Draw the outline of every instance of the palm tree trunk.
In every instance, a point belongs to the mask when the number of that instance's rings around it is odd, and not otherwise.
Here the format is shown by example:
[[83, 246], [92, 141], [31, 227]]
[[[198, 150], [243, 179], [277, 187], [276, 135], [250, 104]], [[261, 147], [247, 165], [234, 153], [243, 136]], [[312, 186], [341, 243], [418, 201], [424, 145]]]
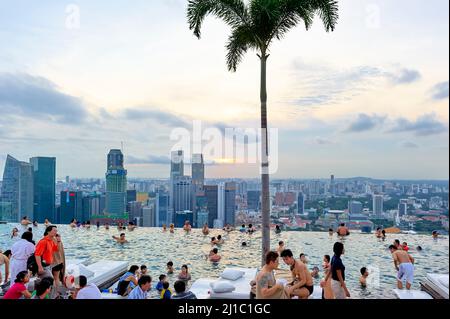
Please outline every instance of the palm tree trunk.
[[270, 216], [269, 171], [268, 151], [267, 112], [267, 100], [266, 77], [266, 63], [268, 57], [263, 50], [260, 58], [261, 62], [261, 86], [260, 90], [261, 112], [261, 136], [262, 140], [261, 147], [261, 167], [262, 189], [262, 265], [265, 265], [265, 256], [270, 248]]

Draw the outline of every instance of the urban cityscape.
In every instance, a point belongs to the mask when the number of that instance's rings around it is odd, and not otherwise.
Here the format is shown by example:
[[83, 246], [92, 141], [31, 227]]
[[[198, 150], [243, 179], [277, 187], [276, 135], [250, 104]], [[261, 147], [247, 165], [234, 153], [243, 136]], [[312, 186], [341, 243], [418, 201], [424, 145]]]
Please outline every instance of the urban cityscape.
[[[261, 185], [258, 179], [208, 179], [203, 154], [194, 154], [190, 162], [192, 177], [185, 174], [184, 154], [182, 150], [171, 152], [170, 176], [166, 179], [127, 178], [126, 157], [120, 149], [111, 149], [106, 157], [105, 179], [79, 179], [68, 176], [61, 180], [56, 178], [56, 157], [32, 157], [28, 162], [20, 161], [8, 154], [0, 189], [0, 222], [19, 222], [25, 216], [42, 224], [47, 219], [58, 224], [68, 224], [75, 218], [79, 223], [108, 224], [133, 222], [138, 227], [160, 227], [172, 224], [181, 228], [187, 220], [194, 228], [202, 228], [206, 223], [212, 228], [222, 228], [228, 225], [233, 227], [251, 223], [257, 226], [261, 225]], [[448, 181], [400, 181], [376, 180], [364, 177], [340, 178], [331, 175], [329, 179], [301, 180], [272, 180], [270, 186], [271, 226], [279, 225], [285, 231], [326, 231], [330, 228], [336, 229], [342, 221], [352, 230], [370, 233], [376, 228], [396, 227], [403, 231], [428, 233], [435, 230], [445, 233], [449, 230], [448, 211]]]

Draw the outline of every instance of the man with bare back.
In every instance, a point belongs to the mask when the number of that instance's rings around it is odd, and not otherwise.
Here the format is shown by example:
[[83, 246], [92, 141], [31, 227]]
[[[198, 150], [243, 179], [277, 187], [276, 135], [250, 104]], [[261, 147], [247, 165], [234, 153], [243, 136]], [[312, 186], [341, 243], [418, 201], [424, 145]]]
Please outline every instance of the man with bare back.
[[286, 264], [290, 266], [293, 278], [293, 282], [286, 286], [286, 292], [290, 298], [297, 295], [300, 299], [307, 299], [313, 292], [314, 286], [312, 277], [305, 264], [299, 260], [295, 260], [293, 257], [292, 251], [286, 248], [281, 254], [282, 259]]
[[415, 259], [406, 252], [407, 251], [397, 249], [394, 245], [390, 245], [389, 248], [393, 258], [395, 267], [398, 272], [397, 277], [397, 283], [399, 289], [403, 289], [403, 281], [406, 281], [406, 288], [409, 290], [411, 287], [413, 280], [414, 272], [414, 268], [413, 264]]

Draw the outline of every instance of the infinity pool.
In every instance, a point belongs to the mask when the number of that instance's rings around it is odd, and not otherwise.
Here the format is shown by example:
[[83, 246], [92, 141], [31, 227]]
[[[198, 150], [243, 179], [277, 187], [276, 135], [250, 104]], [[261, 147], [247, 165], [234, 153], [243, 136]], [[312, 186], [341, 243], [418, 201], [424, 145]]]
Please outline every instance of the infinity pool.
[[[177, 270], [184, 264], [188, 264], [192, 278], [190, 285], [197, 279], [207, 277], [218, 277], [226, 266], [259, 267], [261, 258], [261, 231], [250, 235], [235, 231], [228, 234], [220, 230], [212, 230], [210, 236], [203, 236], [200, 230], [195, 229], [189, 234], [178, 228], [174, 234], [155, 228], [139, 228], [133, 231], [124, 231], [129, 243], [122, 245], [115, 242], [110, 236], [120, 234], [116, 227], [106, 231], [102, 226], [98, 231], [94, 225], [90, 230], [81, 228], [74, 229], [62, 224], [58, 229], [65, 247], [66, 259], [86, 259], [89, 263], [101, 260], [120, 260], [127, 261], [131, 264], [146, 264], [155, 284], [160, 274], [165, 273], [167, 261], [172, 260]], [[345, 248], [343, 259], [346, 269], [346, 279], [352, 298], [369, 299], [396, 298], [391, 289], [396, 288], [396, 273], [388, 247], [397, 237], [401, 242], [406, 241], [415, 260], [415, 280], [412, 289], [420, 289], [420, 281], [424, 279], [427, 273], [449, 273], [449, 245], [448, 236], [433, 240], [430, 236], [401, 234], [388, 236], [385, 242], [378, 239], [372, 234], [362, 234], [354, 233], [343, 241]], [[338, 239], [335, 235], [331, 237], [327, 233], [315, 232], [284, 232], [278, 235], [271, 233], [271, 246], [276, 248], [280, 240], [285, 241], [286, 247], [291, 249], [296, 257], [301, 253], [307, 254], [309, 268], [317, 266], [321, 268], [323, 254], [333, 255], [332, 246]], [[223, 259], [218, 265], [210, 263], [205, 257], [211, 249], [210, 237], [220, 235], [224, 236], [225, 242], [218, 250]], [[10, 238], [11, 230], [15, 226], [24, 231], [23, 227], [12, 224], [0, 225], [0, 249], [4, 251], [10, 248], [14, 240]], [[358, 283], [360, 275], [359, 271], [362, 266], [369, 266], [373, 269], [372, 276], [373, 283], [363, 290]], [[42, 237], [44, 226], [33, 227], [34, 238], [36, 241]], [[175, 282], [178, 271], [169, 277], [171, 285]], [[420, 253], [414, 249], [419, 245], [424, 249]], [[247, 248], [240, 247], [243, 241], [247, 242]], [[281, 268], [288, 268], [280, 261]], [[319, 279], [315, 279], [315, 284], [319, 284]]]

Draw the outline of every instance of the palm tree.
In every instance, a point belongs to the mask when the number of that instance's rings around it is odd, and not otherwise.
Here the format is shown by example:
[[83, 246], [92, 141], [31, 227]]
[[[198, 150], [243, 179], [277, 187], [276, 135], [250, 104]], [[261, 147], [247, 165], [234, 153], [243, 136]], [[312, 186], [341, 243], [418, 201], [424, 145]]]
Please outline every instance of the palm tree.
[[262, 200], [262, 264], [264, 264], [264, 257], [270, 248], [270, 217], [268, 144], [266, 72], [266, 64], [269, 56], [268, 52], [273, 41], [282, 39], [288, 31], [303, 21], [306, 31], [310, 28], [316, 13], [324, 24], [326, 31], [333, 31], [337, 23], [338, 17], [338, 7], [337, 0], [208, 0], [188, 0], [187, 16], [190, 28], [196, 37], [200, 38], [202, 24], [207, 15], [212, 15], [218, 17], [231, 27], [231, 34], [226, 45], [227, 53], [226, 57], [228, 70], [235, 72], [245, 53], [250, 49], [257, 51], [261, 64], [260, 94], [261, 110], [261, 130], [262, 134], [261, 153]]

